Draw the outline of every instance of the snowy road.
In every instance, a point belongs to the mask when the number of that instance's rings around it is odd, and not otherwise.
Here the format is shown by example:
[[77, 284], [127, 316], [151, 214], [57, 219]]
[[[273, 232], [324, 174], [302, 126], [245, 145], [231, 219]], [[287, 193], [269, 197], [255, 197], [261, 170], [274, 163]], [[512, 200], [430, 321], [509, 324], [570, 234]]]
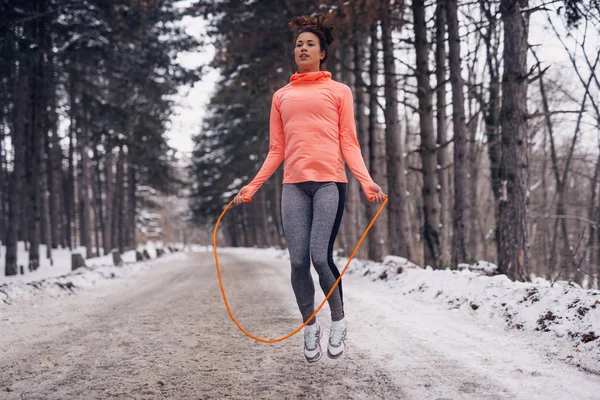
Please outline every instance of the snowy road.
[[[37, 305], [20, 303], [0, 309], [0, 399], [206, 399], [234, 398], [239, 399], [379, 399], [600, 399], [600, 379], [546, 358], [535, 349], [535, 345], [496, 326], [484, 327], [453, 312], [397, 296], [383, 285], [353, 275], [345, 278], [345, 296], [349, 325], [349, 350], [341, 360], [334, 361], [325, 357], [309, 366], [302, 357], [300, 335], [278, 344], [262, 344], [245, 337], [229, 319], [221, 298], [211, 253], [195, 253], [186, 260], [157, 264], [138, 276], [121, 279], [65, 297], [49, 300]], [[297, 311], [289, 281], [288, 261], [224, 252], [220, 257], [226, 289], [234, 314], [251, 333], [270, 338], [289, 333], [298, 323]], [[319, 321], [327, 326], [328, 310], [324, 308]]]

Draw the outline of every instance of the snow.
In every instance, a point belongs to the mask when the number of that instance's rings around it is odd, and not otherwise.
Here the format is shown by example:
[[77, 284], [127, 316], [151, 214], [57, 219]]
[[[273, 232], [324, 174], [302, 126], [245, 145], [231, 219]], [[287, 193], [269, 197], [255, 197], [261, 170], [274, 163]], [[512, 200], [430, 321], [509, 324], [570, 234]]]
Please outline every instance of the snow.
[[[600, 290], [584, 290], [567, 282], [551, 282], [538, 278], [531, 282], [513, 282], [503, 275], [497, 275], [497, 266], [488, 262], [480, 261], [471, 265], [462, 265], [456, 270], [434, 270], [428, 267], [424, 269], [404, 258], [395, 256], [388, 256], [380, 263], [354, 259], [348, 268], [347, 274], [365, 285], [377, 285], [393, 297], [377, 304], [383, 311], [396, 305], [411, 302], [444, 309], [455, 314], [458, 320], [473, 319], [478, 325], [530, 340], [547, 356], [576, 366], [588, 372], [600, 375]], [[18, 298], [34, 302], [46, 296], [54, 297], [73, 293], [80, 289], [104, 283], [113, 279], [141, 273], [156, 261], [156, 249], [162, 245], [152, 243], [145, 247], [154, 260], [135, 263], [135, 252], [129, 252], [124, 255], [125, 266], [113, 267], [111, 255], [86, 260], [87, 266], [71, 272], [69, 251], [54, 251], [55, 265], [51, 266], [43, 264], [38, 271], [15, 277], [3, 277], [0, 283], [0, 308], [8, 306]], [[227, 248], [218, 251], [264, 260], [289, 260], [287, 249]], [[191, 245], [184, 250], [212, 256], [212, 246]], [[164, 256], [158, 260], [180, 259], [185, 257], [184, 251]], [[347, 258], [334, 257], [340, 270], [346, 265]]]
[[[155, 261], [127, 264], [122, 267], [103, 266], [82, 268], [65, 276], [31, 283], [17, 282], [0, 286], [0, 298], [8, 287], [15, 301], [0, 303], [0, 314], [16, 328], [7, 332], [0, 347], [15, 348], [13, 338], [19, 337], [19, 351], [12, 356], [19, 360], [30, 343], [42, 343], [37, 354], [61, 365], [78, 344], [66, 343], [64, 337], [77, 336], [86, 350], [77, 361], [77, 367], [109, 363], [111, 374], [121, 373], [113, 359], [122, 359], [122, 347], [110, 345], [109, 359], [97, 359], [92, 332], [105, 332], [107, 315], [116, 328], [126, 323], [129, 328], [110, 331], [111, 343], [127, 343], [147, 355], [147, 347], [163, 348], [164, 343], [157, 340], [174, 321], [183, 321], [170, 340], [178, 348], [191, 348], [215, 335], [222, 349], [234, 350], [235, 358], [220, 351], [201, 351], [202, 357], [191, 366], [193, 371], [209, 371], [191, 379], [202, 383], [228, 374], [233, 389], [239, 390], [253, 379], [253, 371], [265, 377], [265, 387], [279, 387], [281, 365], [289, 365], [297, 374], [309, 369], [319, 384], [327, 385], [341, 373], [346, 377], [334, 388], [348, 392], [357, 389], [356, 382], [376, 376], [375, 388], [391, 390], [379, 398], [443, 398], [596, 399], [600, 389], [600, 362], [597, 338], [584, 343], [582, 335], [572, 334], [598, 328], [598, 293], [559, 282], [553, 286], [544, 279], [529, 283], [515, 283], [495, 273], [495, 265], [481, 262], [456, 271], [424, 269], [402, 257], [387, 256], [382, 263], [353, 260], [345, 277], [348, 324], [351, 330], [350, 350], [342, 362], [325, 359], [316, 365], [304, 366], [301, 354], [301, 336], [275, 345], [262, 345], [247, 338], [229, 321], [218, 289], [211, 246], [192, 245], [185, 250], [193, 253], [186, 263], [175, 261], [188, 257], [181, 252], [168, 255]], [[289, 281], [288, 252], [280, 249], [220, 248], [219, 253], [233, 312], [259, 336], [271, 337], [290, 332], [298, 321], [297, 309]], [[126, 367], [136, 366], [136, 379], [155, 379], [156, 370], [141, 361], [138, 353], [127, 354]], [[61, 377], [54, 372], [34, 376], [46, 386]], [[9, 362], [14, 377], [34, 367]], [[162, 364], [183, 357], [167, 348]], [[307, 390], [301, 385], [294, 392], [293, 379], [287, 387], [292, 398]], [[131, 393], [127, 385], [139, 385], [134, 381], [118, 381], [121, 389]], [[317, 318], [324, 324], [330, 318], [326, 306]], [[25, 390], [22, 381], [14, 380], [12, 390]], [[101, 286], [78, 296], [68, 296], [95, 285]], [[336, 258], [339, 268], [345, 267], [346, 258]], [[193, 307], [205, 307], [198, 315], [189, 312]], [[320, 302], [324, 296], [317, 290], [316, 301]], [[65, 297], [52, 302], [45, 299], [58, 296]], [[223, 385], [208, 385], [209, 392]], [[304, 375], [293, 375], [302, 383]], [[131, 335], [140, 330], [148, 335]], [[244, 387], [249, 393], [257, 387]], [[78, 380], [68, 385], [81, 385]]]
[[496, 265], [483, 262], [458, 270], [438, 270], [415, 268], [387, 268], [382, 264], [353, 260], [348, 270], [350, 274], [360, 275], [389, 286], [397, 290], [398, 297], [406, 297], [423, 302], [437, 304], [462, 313], [477, 314], [481, 322], [502, 321], [507, 329], [521, 331], [546, 340], [546, 351], [564, 359], [600, 374], [600, 290], [586, 290], [564, 283], [555, 284], [553, 288], [548, 280], [538, 279], [533, 283], [512, 282], [504, 275], [486, 276], [496, 270]]
[[[40, 245], [40, 267], [35, 271], [29, 271], [27, 267], [29, 260], [29, 254], [25, 247], [24, 242], [18, 242], [17, 247], [17, 262], [18, 266], [23, 266], [24, 274], [20, 274], [13, 276], [4, 276], [6, 246], [0, 246], [0, 285], [5, 283], [16, 282], [30, 282], [64, 275], [71, 272], [71, 253], [78, 253], [85, 257], [86, 252], [86, 248], [81, 246], [76, 248], [72, 251], [68, 249], [53, 249], [51, 253], [52, 260], [46, 258], [46, 245]], [[84, 260], [87, 266], [92, 266], [113, 265], [112, 254], [107, 255]], [[157, 246], [163, 247], [160, 243], [149, 242], [144, 246], [139, 246], [138, 250], [147, 249], [152, 258], [156, 258], [156, 250]], [[135, 251], [126, 251], [121, 257], [124, 262], [136, 262]]]
[[[46, 257], [46, 245], [40, 245], [40, 267], [35, 271], [29, 271], [24, 267], [24, 275], [4, 276], [4, 257], [6, 250], [4, 246], [0, 247], [1, 258], [0, 267], [1, 274], [0, 279], [0, 307], [9, 304], [17, 299], [29, 299], [46, 295], [53, 297], [59, 296], [65, 293], [71, 293], [79, 289], [96, 285], [107, 280], [132, 275], [144, 270], [158, 260], [179, 259], [186, 256], [181, 252], [168, 254], [158, 259], [156, 250], [163, 247], [161, 243], [148, 242], [147, 244], [138, 246], [138, 251], [147, 250], [152, 259], [136, 263], [136, 252], [132, 250], [124, 253], [121, 257], [124, 266], [114, 266], [111, 254], [84, 260], [87, 266], [71, 271], [71, 253], [78, 253], [85, 255], [86, 247], [78, 247], [72, 252], [68, 249], [56, 249], [52, 251], [52, 264]], [[28, 265], [28, 254], [22, 241], [17, 244], [17, 255], [18, 265]]]
[[[29, 282], [44, 279], [51, 277], [65, 274], [71, 271], [71, 253], [78, 253], [85, 255], [86, 247], [78, 247], [72, 252], [68, 249], [56, 249], [52, 251], [52, 261], [46, 257], [46, 245], [40, 245], [40, 267], [35, 271], [29, 271], [27, 267], [29, 260], [29, 254], [25, 247], [24, 242], [18, 242], [17, 247], [17, 263], [19, 267], [23, 266], [24, 275], [4, 276], [6, 246], [0, 246], [0, 284], [20, 281], [21, 282]], [[98, 259], [103, 259], [103, 256]]]
[[[380, 263], [354, 259], [348, 268], [347, 274], [361, 277], [393, 289], [396, 298], [387, 304], [399, 303], [403, 298], [448, 309], [464, 317], [474, 317], [482, 326], [497, 325], [501, 328], [532, 339], [549, 355], [593, 373], [600, 375], [600, 290], [584, 290], [567, 282], [557, 282], [552, 286], [550, 281], [538, 278], [529, 283], [511, 281], [504, 275], [496, 275], [497, 266], [484, 260], [470, 265], [461, 265], [459, 270], [434, 270], [429, 267], [424, 269], [402, 257], [388, 256]], [[249, 255], [256, 253], [257, 257], [288, 259], [287, 250], [273, 249], [226, 248], [228, 253]], [[340, 270], [347, 264], [347, 258], [334, 257]]]

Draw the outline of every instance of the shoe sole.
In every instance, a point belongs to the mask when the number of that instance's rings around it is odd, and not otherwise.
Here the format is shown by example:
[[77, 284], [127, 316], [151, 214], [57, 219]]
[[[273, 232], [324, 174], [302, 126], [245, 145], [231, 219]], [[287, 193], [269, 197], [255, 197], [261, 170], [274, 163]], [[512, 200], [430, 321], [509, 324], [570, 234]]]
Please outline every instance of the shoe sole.
[[319, 361], [322, 357], [322, 351], [320, 351], [317, 358], [309, 358], [305, 356], [306, 360], [310, 363], [315, 363]]
[[333, 355], [329, 350], [328, 348], [327, 353], [327, 354], [330, 359], [337, 359], [341, 357], [347, 350], [347, 344], [344, 349], [341, 353], [337, 355]]
[[321, 328], [319, 338], [319, 346], [318, 344], [319, 350], [318, 357], [316, 358], [310, 358], [305, 355], [306, 360], [310, 363], [314, 363], [319, 361], [322, 357], [323, 354], [322, 349], [320, 345], [320, 340], [322, 339], [323, 335], [323, 331]]

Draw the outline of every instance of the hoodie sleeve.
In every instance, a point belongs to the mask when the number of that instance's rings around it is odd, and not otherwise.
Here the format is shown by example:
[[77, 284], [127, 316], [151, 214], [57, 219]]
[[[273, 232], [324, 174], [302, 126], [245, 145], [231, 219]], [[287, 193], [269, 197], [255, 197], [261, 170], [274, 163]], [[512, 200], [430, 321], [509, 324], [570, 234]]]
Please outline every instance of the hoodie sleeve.
[[374, 183], [368, 171], [361, 153], [361, 149], [357, 137], [356, 127], [354, 113], [354, 104], [352, 92], [348, 86], [343, 85], [339, 101], [340, 146], [343, 157], [350, 170], [359, 181], [364, 192], [369, 198], [377, 193], [373, 188]]
[[269, 151], [261, 168], [253, 180], [247, 185], [241, 189], [240, 194], [245, 197], [251, 200], [254, 195], [260, 188], [271, 176], [277, 169], [284, 159], [285, 140], [284, 137], [283, 126], [279, 109], [277, 93], [273, 94], [270, 116], [270, 128]]

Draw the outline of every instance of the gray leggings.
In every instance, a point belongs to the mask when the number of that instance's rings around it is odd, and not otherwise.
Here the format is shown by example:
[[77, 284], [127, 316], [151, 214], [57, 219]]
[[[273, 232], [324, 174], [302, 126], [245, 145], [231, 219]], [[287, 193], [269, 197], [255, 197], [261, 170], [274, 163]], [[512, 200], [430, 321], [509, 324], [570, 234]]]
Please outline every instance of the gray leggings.
[[[326, 296], [339, 276], [339, 272], [333, 260], [333, 245], [338, 232], [344, 208], [346, 184], [334, 182], [304, 182], [283, 185], [282, 196], [282, 221], [291, 261], [291, 281], [298, 305], [304, 321], [308, 320], [315, 308], [314, 301], [315, 289], [311, 275], [310, 268], [311, 259], [319, 277], [319, 283]], [[344, 316], [341, 281], [328, 301], [333, 321], [341, 320]], [[313, 319], [310, 324], [314, 323], [317, 319]]]

